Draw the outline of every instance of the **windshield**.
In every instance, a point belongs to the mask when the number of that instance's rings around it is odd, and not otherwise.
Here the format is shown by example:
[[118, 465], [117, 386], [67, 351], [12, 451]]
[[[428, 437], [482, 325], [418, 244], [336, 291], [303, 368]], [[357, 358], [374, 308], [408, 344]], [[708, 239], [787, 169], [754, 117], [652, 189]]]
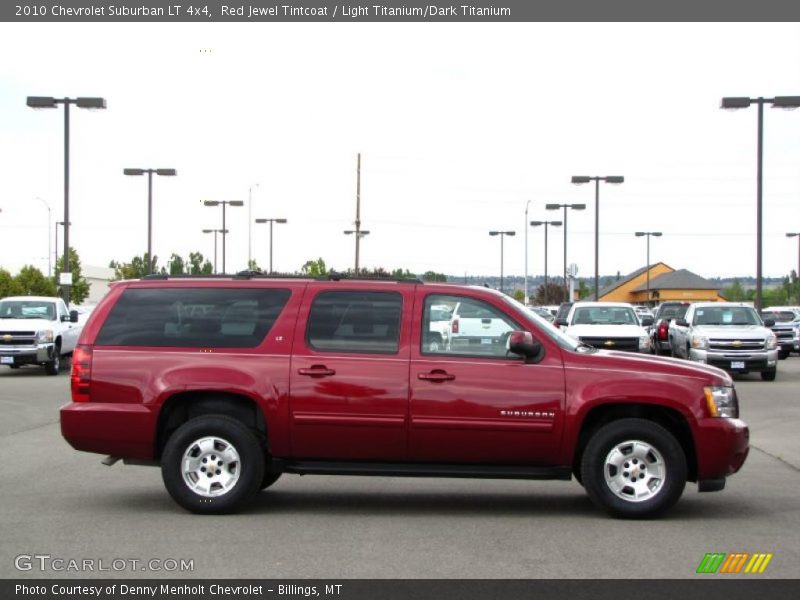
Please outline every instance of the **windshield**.
[[660, 308], [659, 313], [659, 317], [665, 319], [682, 318], [684, 317], [689, 305], [687, 304], [683, 304], [679, 305], [667, 305]]
[[639, 321], [632, 308], [623, 306], [591, 306], [589, 307], [580, 307], [575, 310], [572, 321], [572, 325], [639, 325]]
[[523, 304], [512, 298], [504, 295], [503, 300], [517, 311], [515, 316], [536, 326], [537, 330], [543, 332], [560, 346], [565, 349], [572, 350], [576, 350], [580, 344], [578, 341], [562, 332], [545, 319], [537, 314], [527, 309]]
[[796, 320], [794, 312], [788, 311], [777, 311], [775, 312], [765, 311], [760, 313], [763, 320], [772, 319], [777, 323], [791, 322]]
[[707, 307], [709, 306], [696, 309], [693, 321], [693, 325], [723, 325], [727, 326], [746, 325], [762, 325], [762, 322], [754, 308], [748, 307]]
[[35, 319], [56, 320], [56, 310], [55, 303], [44, 301], [11, 300], [0, 301], [0, 319]]

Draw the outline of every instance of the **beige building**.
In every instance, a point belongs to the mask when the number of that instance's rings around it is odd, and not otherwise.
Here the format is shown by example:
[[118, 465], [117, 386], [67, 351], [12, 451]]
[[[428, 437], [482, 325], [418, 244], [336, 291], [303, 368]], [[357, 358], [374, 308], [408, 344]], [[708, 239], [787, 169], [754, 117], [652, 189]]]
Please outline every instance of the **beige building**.
[[82, 304], [96, 304], [99, 300], [103, 298], [109, 289], [109, 283], [113, 278], [115, 273], [114, 269], [106, 267], [100, 267], [88, 265], [82, 266], [82, 275], [90, 285], [89, 295]]
[[652, 306], [667, 301], [684, 301], [688, 302], [711, 301], [725, 301], [717, 284], [685, 269], [676, 270], [662, 262], [649, 266], [649, 299], [647, 282], [648, 268], [644, 267], [600, 290], [600, 301], [628, 302], [634, 304], [643, 304]]

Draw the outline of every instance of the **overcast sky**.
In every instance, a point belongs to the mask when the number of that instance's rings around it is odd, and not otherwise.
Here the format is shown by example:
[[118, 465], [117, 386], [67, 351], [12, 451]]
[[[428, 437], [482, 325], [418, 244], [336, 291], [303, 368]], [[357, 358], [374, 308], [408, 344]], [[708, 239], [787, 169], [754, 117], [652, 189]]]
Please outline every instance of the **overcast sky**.
[[[529, 220], [561, 219], [563, 213], [545, 212], [545, 203], [586, 202], [588, 210], [569, 214], [568, 262], [577, 263], [580, 277], [594, 273], [594, 189], [570, 184], [571, 175], [624, 175], [625, 184], [600, 186], [600, 273], [627, 273], [645, 264], [645, 240], [632, 235], [638, 229], [664, 232], [651, 246], [651, 258], [707, 277], [755, 274], [756, 110], [720, 111], [722, 95], [800, 95], [800, 24], [263, 24], [0, 24], [0, 265], [13, 271], [28, 263], [47, 269], [47, 210], [37, 196], [51, 205], [54, 221], [63, 219], [63, 109], [35, 111], [24, 106], [26, 95], [106, 97], [107, 111], [71, 110], [71, 236], [84, 264], [106, 266], [111, 259], [126, 261], [146, 250], [146, 179], [122, 176], [124, 167], [174, 167], [179, 177], [154, 180], [154, 252], [163, 262], [172, 252], [213, 254], [213, 238], [200, 230], [221, 226], [221, 210], [202, 206], [201, 199], [246, 199], [253, 183], [252, 217], [284, 217], [290, 223], [275, 228], [275, 270], [298, 270], [307, 259], [321, 257], [341, 270], [353, 265], [353, 238], [342, 235], [355, 217], [356, 153], [362, 152], [362, 227], [373, 232], [362, 242], [362, 265], [474, 275], [499, 273], [499, 240], [488, 235], [490, 228], [517, 231], [505, 244], [505, 274], [524, 274], [525, 202], [530, 201]], [[797, 266], [798, 245], [784, 233], [800, 230], [800, 111], [766, 110], [765, 118], [764, 187], [764, 275], [781, 277]], [[245, 267], [248, 253], [248, 208], [229, 208], [228, 271]], [[529, 274], [543, 273], [543, 231], [529, 229]], [[253, 256], [263, 267], [268, 261], [267, 226], [253, 225]], [[562, 272], [563, 233], [551, 228], [549, 272]]]

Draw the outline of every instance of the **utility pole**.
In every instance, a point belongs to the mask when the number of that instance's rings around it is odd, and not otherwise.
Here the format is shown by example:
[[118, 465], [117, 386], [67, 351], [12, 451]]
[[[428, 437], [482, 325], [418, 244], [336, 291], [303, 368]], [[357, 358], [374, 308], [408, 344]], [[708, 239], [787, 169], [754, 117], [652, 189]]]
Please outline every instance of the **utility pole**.
[[360, 255], [360, 238], [371, 233], [367, 230], [361, 230], [360, 209], [360, 176], [361, 156], [358, 152], [357, 159], [357, 198], [355, 228], [354, 230], [346, 230], [343, 232], [347, 235], [355, 235], [355, 271], [354, 275], [357, 277], [359, 273]]

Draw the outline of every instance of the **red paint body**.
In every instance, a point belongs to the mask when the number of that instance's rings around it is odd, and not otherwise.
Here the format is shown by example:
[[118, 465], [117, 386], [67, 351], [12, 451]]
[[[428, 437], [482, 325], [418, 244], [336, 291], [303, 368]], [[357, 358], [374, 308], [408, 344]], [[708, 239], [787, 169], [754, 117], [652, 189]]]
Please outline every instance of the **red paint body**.
[[[602, 351], [590, 355], [564, 349], [540, 330], [541, 324], [488, 289], [450, 285], [358, 281], [322, 282], [310, 280], [181, 280], [123, 282], [113, 286], [84, 327], [79, 344], [92, 349], [88, 401], [72, 402], [61, 409], [62, 434], [75, 449], [134, 459], [158, 459], [157, 430], [161, 407], [174, 394], [197, 391], [235, 394], [253, 401], [263, 414], [271, 454], [279, 458], [549, 466], [572, 466], [583, 422], [591, 410], [610, 404], [652, 405], [673, 410], [687, 423], [697, 455], [697, 480], [727, 476], [740, 468], [748, 451], [748, 427], [739, 419], [711, 418], [702, 387], [709, 385], [732, 385], [729, 375], [717, 369], [671, 359]], [[196, 287], [200, 286], [281, 288], [291, 290], [291, 298], [259, 347], [242, 349], [110, 347], [93, 344], [107, 315], [126, 287]], [[422, 310], [427, 294], [465, 295], [488, 302], [528, 330], [543, 347], [543, 358], [536, 363], [485, 357], [432, 356], [421, 354]], [[390, 291], [402, 294], [403, 308], [398, 352], [387, 355], [317, 352], [306, 342], [306, 323], [314, 297], [322, 290]]]

